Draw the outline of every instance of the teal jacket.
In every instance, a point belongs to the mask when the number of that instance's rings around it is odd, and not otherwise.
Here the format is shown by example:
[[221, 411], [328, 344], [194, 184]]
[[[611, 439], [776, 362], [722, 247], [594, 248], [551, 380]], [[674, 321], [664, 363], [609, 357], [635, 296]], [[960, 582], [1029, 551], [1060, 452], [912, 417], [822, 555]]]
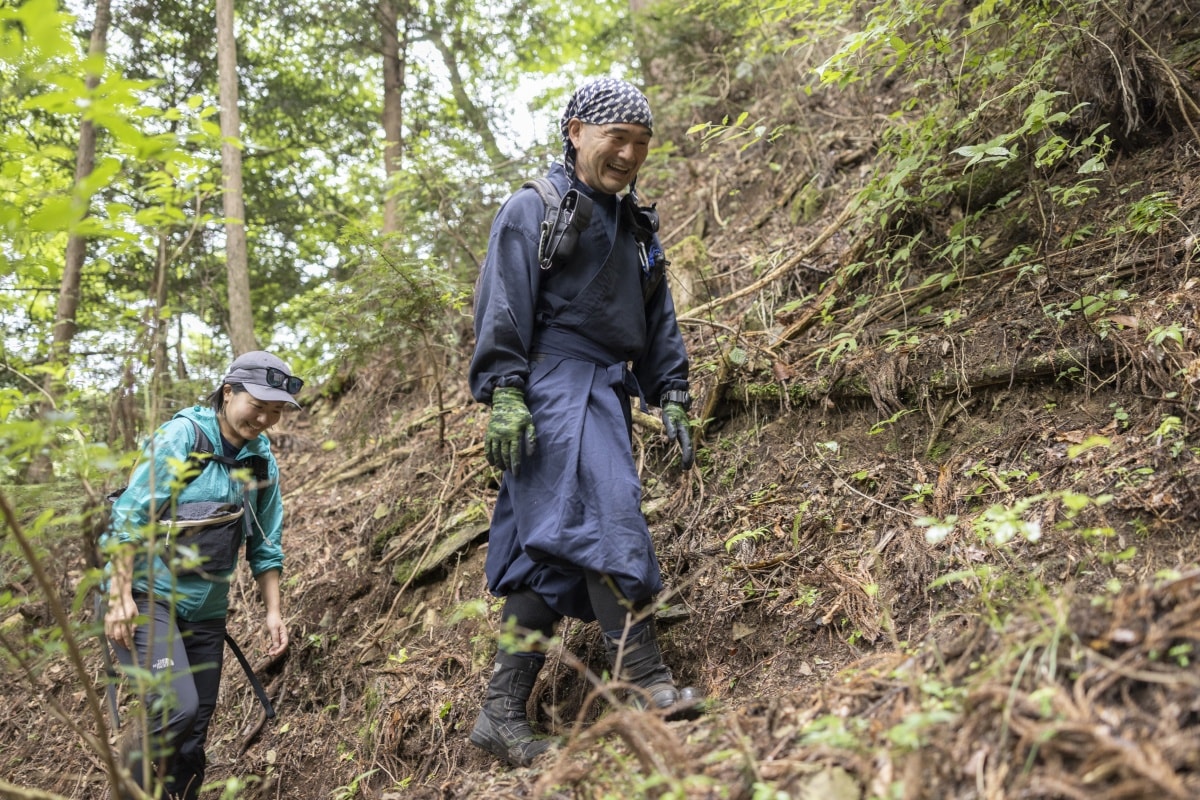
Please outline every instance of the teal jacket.
[[[172, 485], [195, 448], [195, 432], [188, 418], [195, 421], [219, 451], [222, 442], [215, 412], [209, 407], [196, 406], [182, 410], [157, 429], [143, 451], [126, 488], [113, 504], [111, 523], [104, 542], [139, 543], [146, 541], [152, 501], [160, 513], [174, 503], [208, 501], [241, 503], [245, 482], [233, 479], [228, 468], [218, 463], [210, 463], [173, 499]], [[133, 593], [148, 593], [149, 576], [153, 576], [155, 597], [166, 598], [175, 593], [177, 617], [190, 621], [203, 621], [227, 616], [231, 570], [207, 576], [194, 574], [175, 577], [158, 554], [149, 565], [149, 551], [141, 551], [134, 559]], [[265, 433], [245, 443], [237, 457], [262, 456], [268, 461], [269, 486], [251, 490], [247, 505], [251, 534], [246, 544], [247, 559], [254, 577], [269, 570], [282, 570], [284, 557], [281, 544], [283, 515], [278, 468]]]

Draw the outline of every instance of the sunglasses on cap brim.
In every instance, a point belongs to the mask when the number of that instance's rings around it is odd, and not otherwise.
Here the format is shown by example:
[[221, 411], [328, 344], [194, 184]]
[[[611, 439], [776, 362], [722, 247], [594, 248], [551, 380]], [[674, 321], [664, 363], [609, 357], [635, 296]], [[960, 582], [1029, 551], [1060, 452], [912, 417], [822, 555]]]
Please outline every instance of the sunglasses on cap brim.
[[292, 395], [297, 395], [304, 385], [304, 381], [299, 377], [287, 374], [281, 370], [273, 367], [265, 367], [266, 379], [266, 384], [273, 388], [281, 388], [288, 393]]

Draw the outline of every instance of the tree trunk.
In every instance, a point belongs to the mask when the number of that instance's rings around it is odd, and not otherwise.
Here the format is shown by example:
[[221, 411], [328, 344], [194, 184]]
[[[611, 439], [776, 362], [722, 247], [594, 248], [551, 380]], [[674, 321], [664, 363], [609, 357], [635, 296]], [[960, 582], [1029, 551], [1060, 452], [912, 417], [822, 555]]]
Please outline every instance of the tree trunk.
[[399, 173], [403, 151], [402, 132], [404, 83], [406, 66], [408, 19], [407, 2], [404, 9], [405, 32], [403, 37], [398, 36], [398, 14], [395, 0], [378, 0], [377, 17], [381, 27], [384, 89], [382, 123], [385, 136], [384, 159], [386, 179], [382, 232], [385, 237], [398, 232], [397, 195], [394, 177]]
[[[86, 242], [83, 236], [74, 233], [68, 237], [63, 273], [52, 338], [52, 361], [66, 361], [70, 343], [76, 331], [76, 318], [80, 297], [82, 269], [86, 254]], [[94, 168], [96, 143], [96, 132], [93, 122], [85, 116], [81, 124], [75, 176], [76, 187], [90, 176]], [[97, 0], [95, 22], [89, 45], [89, 57], [104, 57], [106, 51], [107, 31], [111, 21], [110, 0]], [[89, 92], [98, 86], [100, 78], [99, 71], [87, 75], [85, 85]]]
[[466, 52], [466, 47], [458, 31], [452, 27], [453, 21], [448, 27], [438, 20], [430, 19], [429, 41], [439, 53], [446, 71], [445, 77], [449, 80], [452, 94], [458, 107], [466, 120], [466, 127], [476, 133], [480, 138], [485, 152], [494, 165], [506, 160], [504, 153], [499, 147], [491, 128], [487, 111], [475, 103], [462, 77], [458, 54]]
[[169, 258], [169, 240], [166, 232], [159, 232], [157, 259], [153, 288], [154, 302], [150, 311], [153, 316], [147, 327], [151, 335], [150, 351], [153, 355], [153, 365], [151, 383], [151, 397], [163, 397], [162, 392], [170, 382], [171, 376], [168, 349], [167, 320], [163, 318], [163, 310], [167, 304], [167, 270]]
[[233, 0], [216, 0], [220, 125], [222, 140], [222, 169], [229, 307], [229, 333], [234, 356], [257, 349], [250, 298], [250, 287], [242, 180], [242, 168], [239, 129], [237, 60]]
[[629, 0], [632, 39], [634, 51], [637, 55], [643, 82], [647, 86], [662, 85], [666, 79], [662, 71], [662, 65], [657, 56], [657, 46], [654, 41], [654, 25], [645, 21], [647, 9], [654, 5], [653, 0]]
[[[81, 234], [70, 234], [68, 238], [51, 342], [50, 363], [66, 368], [70, 359], [70, 345], [77, 330], [76, 321], [81, 295], [82, 272], [86, 254], [86, 240]], [[93, 122], [85, 116], [81, 122], [74, 183], [78, 186], [91, 175], [95, 164], [96, 132]], [[106, 52], [108, 30], [111, 20], [110, 0], [97, 0], [94, 25], [89, 44], [89, 56], [103, 58]], [[40, 404], [43, 416], [54, 408], [54, 398], [61, 394], [60, 371], [50, 369], [43, 385], [46, 399]], [[32, 460], [26, 474], [26, 479], [35, 483], [45, 482], [53, 477], [53, 467], [48, 457], [38, 456]], [[94, 90], [100, 82], [100, 69], [86, 76], [85, 84], [88, 91]], [[76, 198], [88, 202], [88, 198]]]

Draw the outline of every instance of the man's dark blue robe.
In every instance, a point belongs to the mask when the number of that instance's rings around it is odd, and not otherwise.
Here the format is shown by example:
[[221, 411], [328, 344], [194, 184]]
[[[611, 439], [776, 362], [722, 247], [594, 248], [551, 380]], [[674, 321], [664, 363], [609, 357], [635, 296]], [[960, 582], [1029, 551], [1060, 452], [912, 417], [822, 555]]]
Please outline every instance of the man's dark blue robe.
[[537, 453], [522, 460], [518, 476], [505, 472], [492, 520], [486, 568], [489, 589], [501, 597], [523, 586], [538, 592], [557, 613], [590, 621], [593, 617], [584, 582], [584, 569], [611, 575], [622, 597], [636, 603], [650, 599], [662, 586], [653, 544], [641, 509], [641, 485], [632, 456], [630, 396], [656, 404], [666, 391], [688, 389], [688, 361], [666, 280], [651, 280], [645, 255], [659, 244], [640, 250], [630, 215], [618, 197], [597, 192], [569, 178], [557, 163], [548, 176], [563, 195], [572, 187], [593, 198], [591, 225], [582, 233], [574, 257], [560, 269], [543, 272], [538, 259], [539, 227], [546, 213], [540, 196], [532, 189], [518, 190], [500, 209], [492, 227], [487, 254], [476, 289], [475, 321], [476, 347], [470, 367], [470, 387], [477, 401], [489, 403], [494, 389], [508, 385], [523, 390], [537, 434]]

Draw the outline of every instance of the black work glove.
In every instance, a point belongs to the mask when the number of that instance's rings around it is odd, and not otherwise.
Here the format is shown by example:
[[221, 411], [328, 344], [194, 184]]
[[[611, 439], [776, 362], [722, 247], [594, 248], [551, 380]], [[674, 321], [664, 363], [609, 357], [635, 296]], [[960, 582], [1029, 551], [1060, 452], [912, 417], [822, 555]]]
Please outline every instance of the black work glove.
[[511, 471], [514, 476], [518, 475], [522, 454], [532, 456], [536, 447], [536, 434], [531, 414], [526, 405], [522, 391], [513, 387], [500, 387], [493, 392], [491, 414], [485, 437], [485, 453], [487, 460], [492, 466]]
[[666, 435], [669, 441], [679, 442], [681, 452], [682, 468], [686, 470], [691, 468], [694, 462], [694, 451], [691, 436], [687, 411], [680, 403], [668, 402], [662, 407], [662, 419]]

